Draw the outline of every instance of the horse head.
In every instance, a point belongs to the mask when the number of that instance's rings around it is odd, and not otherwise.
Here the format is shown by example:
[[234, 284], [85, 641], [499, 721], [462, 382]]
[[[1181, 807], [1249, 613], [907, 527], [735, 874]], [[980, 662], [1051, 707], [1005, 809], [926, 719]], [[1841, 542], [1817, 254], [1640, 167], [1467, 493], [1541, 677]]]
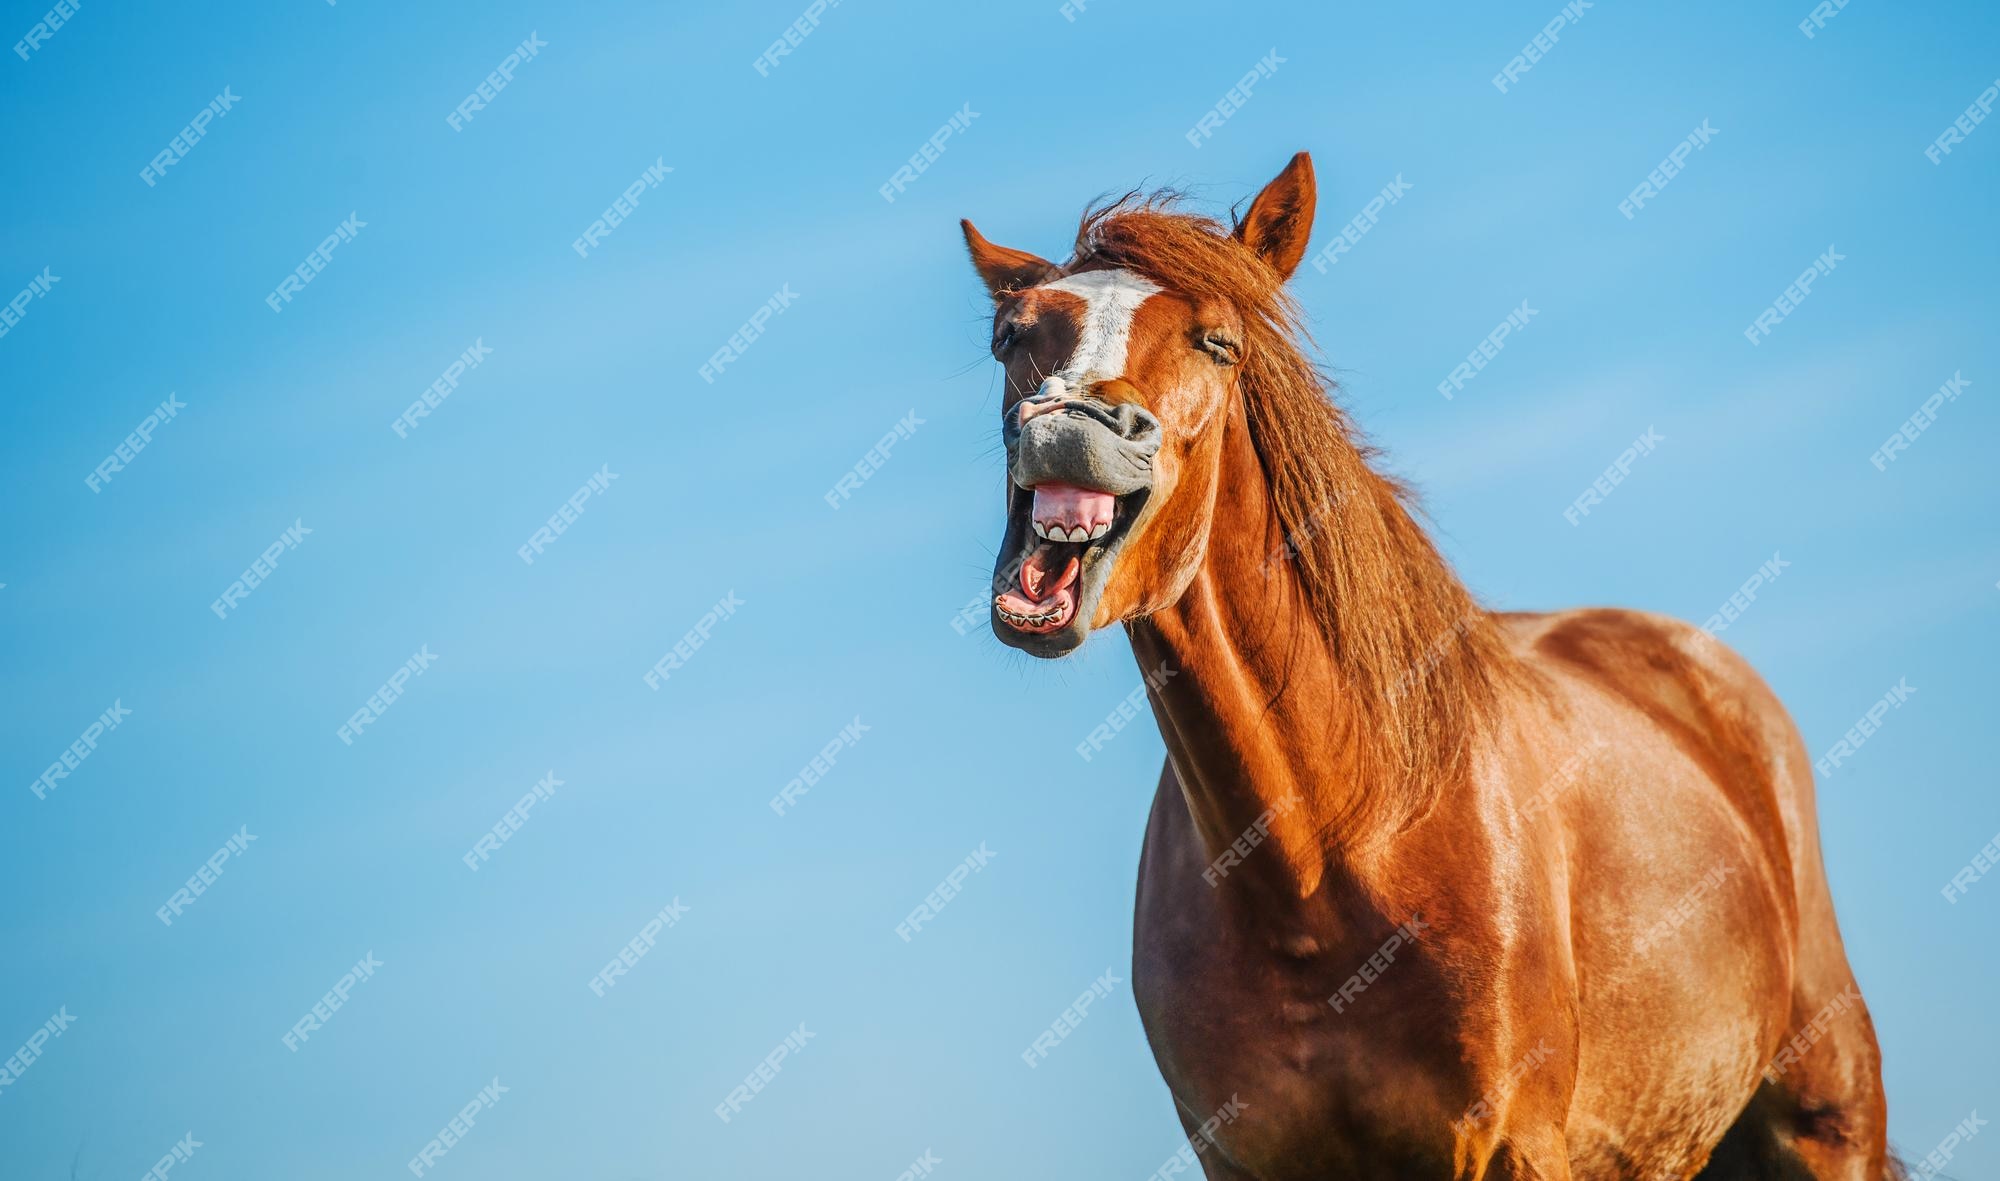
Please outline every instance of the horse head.
[[1304, 256], [1316, 198], [1310, 157], [1301, 152], [1255, 199], [1229, 235], [1207, 232], [1199, 220], [1123, 203], [1087, 217], [1074, 257], [1065, 265], [987, 241], [969, 221], [962, 223], [972, 262], [995, 302], [991, 350], [1006, 372], [1002, 427], [1008, 469], [1006, 530], [996, 562], [992, 624], [1001, 641], [1037, 656], [1058, 657], [1080, 646], [1091, 631], [1161, 610], [1177, 601], [1204, 560], [1214, 521], [1224, 424], [1241, 420], [1242, 374], [1256, 365], [1271, 302]]

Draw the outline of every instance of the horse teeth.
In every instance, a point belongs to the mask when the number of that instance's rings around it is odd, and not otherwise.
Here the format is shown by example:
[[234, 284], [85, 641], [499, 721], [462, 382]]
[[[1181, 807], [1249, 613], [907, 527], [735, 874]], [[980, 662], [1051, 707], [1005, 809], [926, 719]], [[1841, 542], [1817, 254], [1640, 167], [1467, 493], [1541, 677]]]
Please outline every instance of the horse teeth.
[[1046, 540], [1075, 543], [1097, 540], [1106, 535], [1112, 526], [1112, 522], [1106, 521], [1090, 525], [1082, 524], [1069, 525], [1053, 520], [1035, 520], [1030, 523], [1036, 535]]
[[996, 603], [996, 611], [1002, 619], [1011, 623], [1032, 627], [1040, 627], [1054, 622], [1060, 615], [1059, 610], [1037, 615], [1020, 615], [998, 607]]

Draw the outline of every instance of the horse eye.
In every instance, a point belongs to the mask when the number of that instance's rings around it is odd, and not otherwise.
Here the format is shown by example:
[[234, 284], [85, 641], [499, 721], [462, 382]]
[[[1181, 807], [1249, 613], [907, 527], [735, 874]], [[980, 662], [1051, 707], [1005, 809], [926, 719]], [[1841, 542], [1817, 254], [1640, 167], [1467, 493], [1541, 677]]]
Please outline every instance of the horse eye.
[[1218, 364], [1225, 365], [1233, 364], [1237, 358], [1237, 345], [1227, 337], [1218, 333], [1206, 333], [1200, 338], [1198, 347], [1209, 354]]
[[1012, 345], [1018, 337], [1018, 331], [1015, 323], [1009, 322], [1003, 328], [1001, 332], [994, 342], [992, 348], [996, 353]]

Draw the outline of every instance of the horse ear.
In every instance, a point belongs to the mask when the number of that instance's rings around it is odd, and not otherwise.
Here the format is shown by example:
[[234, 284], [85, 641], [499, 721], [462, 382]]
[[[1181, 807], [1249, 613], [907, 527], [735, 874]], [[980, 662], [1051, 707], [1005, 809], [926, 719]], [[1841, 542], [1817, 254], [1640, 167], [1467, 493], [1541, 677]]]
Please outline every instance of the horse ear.
[[993, 296], [997, 299], [1007, 292], [1035, 285], [1056, 277], [1059, 268], [1043, 258], [1028, 252], [995, 245], [983, 237], [970, 221], [962, 219], [961, 225], [973, 265]]
[[1236, 237], [1263, 258], [1286, 280], [1291, 276], [1305, 255], [1316, 205], [1316, 184], [1309, 154], [1301, 151], [1295, 155], [1282, 172], [1260, 192], [1236, 227]]

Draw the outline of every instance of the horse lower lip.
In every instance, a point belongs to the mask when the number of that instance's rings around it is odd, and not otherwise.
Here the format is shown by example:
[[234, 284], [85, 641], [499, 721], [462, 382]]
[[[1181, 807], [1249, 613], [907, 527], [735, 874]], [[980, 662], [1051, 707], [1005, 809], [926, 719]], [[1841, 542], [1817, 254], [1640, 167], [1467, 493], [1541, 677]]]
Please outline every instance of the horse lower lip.
[[996, 597], [994, 607], [1003, 622], [1015, 631], [1031, 634], [1043, 634], [1058, 631], [1068, 626], [1074, 618], [1077, 608], [1075, 589], [1066, 585], [1044, 600], [1030, 601], [1011, 591]]

